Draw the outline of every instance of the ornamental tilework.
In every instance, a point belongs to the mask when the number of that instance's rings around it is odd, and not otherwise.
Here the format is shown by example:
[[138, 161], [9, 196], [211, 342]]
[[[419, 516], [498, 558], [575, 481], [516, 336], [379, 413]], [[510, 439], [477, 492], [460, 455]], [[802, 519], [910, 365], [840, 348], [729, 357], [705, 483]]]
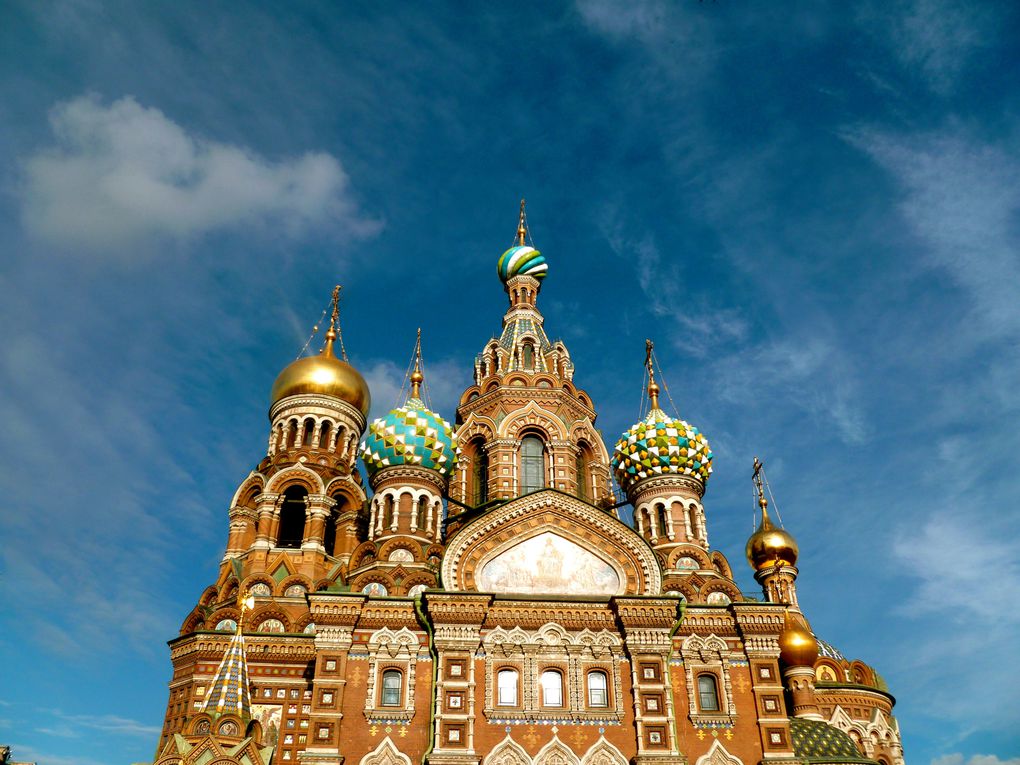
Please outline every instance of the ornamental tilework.
[[793, 717], [790, 721], [790, 731], [794, 753], [813, 762], [862, 762], [866, 761], [856, 747], [852, 739], [844, 732], [824, 722]]
[[498, 274], [503, 283], [514, 276], [525, 275], [541, 280], [547, 275], [548, 265], [540, 252], [529, 246], [522, 245], [509, 248], [500, 258], [497, 265]]
[[362, 458], [369, 473], [373, 474], [382, 468], [397, 465], [415, 465], [434, 470], [445, 476], [450, 475], [456, 463], [459, 451], [452, 427], [448, 422], [426, 408], [423, 402], [418, 399], [409, 399], [404, 406], [390, 411], [385, 417], [375, 420], [371, 425], [362, 448]]
[[846, 661], [846, 657], [836, 647], [813, 634], [818, 644], [819, 651], [819, 655], [830, 659]]
[[249, 688], [248, 671], [245, 656], [244, 638], [238, 629], [232, 638], [214, 677], [210, 690], [203, 704], [202, 711], [215, 715], [232, 713], [251, 717], [251, 704]]
[[649, 413], [648, 417], [624, 433], [614, 447], [612, 463], [617, 481], [624, 491], [639, 480], [657, 475], [679, 474], [693, 476], [705, 482], [712, 471], [711, 464], [713, 456], [706, 438], [694, 427], [682, 420], [674, 420], [661, 410], [655, 409]]

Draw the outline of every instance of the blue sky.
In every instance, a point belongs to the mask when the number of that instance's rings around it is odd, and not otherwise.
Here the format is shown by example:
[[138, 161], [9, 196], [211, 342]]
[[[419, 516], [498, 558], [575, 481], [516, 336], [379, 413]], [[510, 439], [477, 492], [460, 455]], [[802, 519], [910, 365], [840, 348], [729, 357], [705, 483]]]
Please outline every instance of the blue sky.
[[764, 458], [783, 519], [802, 545], [800, 600], [818, 634], [874, 666], [890, 681], [911, 765], [1019, 765], [1020, 673], [1015, 634], [1020, 624], [1020, 430], [1020, 19], [1012, 4], [918, 0], [895, 3], [584, 2], [483, 5], [108, 3], [77, 1], [0, 6], [0, 362], [2, 597], [0, 740], [43, 765], [124, 763], [151, 758], [166, 702], [169, 640], [215, 572], [226, 540], [228, 503], [237, 484], [265, 452], [267, 395], [275, 375], [298, 352], [337, 282], [344, 284], [343, 326], [348, 352], [372, 385], [376, 413], [393, 405], [417, 328], [421, 325], [433, 402], [449, 419], [477, 352], [498, 327], [505, 305], [494, 263], [513, 237], [518, 199], [527, 196], [533, 237], [551, 265], [540, 301], [549, 333], [567, 342], [608, 442], [638, 417], [644, 338], [652, 337], [679, 413], [707, 433], [717, 457], [706, 500], [711, 542], [728, 555], [746, 591], [756, 587], [741, 555], [752, 522], [751, 459]]

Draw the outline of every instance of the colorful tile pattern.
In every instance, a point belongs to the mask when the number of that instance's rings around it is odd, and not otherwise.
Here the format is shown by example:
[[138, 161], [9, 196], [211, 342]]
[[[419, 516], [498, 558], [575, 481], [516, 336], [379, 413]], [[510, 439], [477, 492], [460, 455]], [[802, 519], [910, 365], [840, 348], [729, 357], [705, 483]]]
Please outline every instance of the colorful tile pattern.
[[548, 269], [544, 256], [532, 247], [522, 245], [509, 248], [500, 258], [497, 265], [498, 275], [504, 283], [513, 276], [524, 275], [531, 276], [540, 280], [546, 276]]
[[209, 691], [203, 704], [202, 711], [216, 716], [229, 713], [236, 713], [246, 718], [251, 716], [251, 704], [248, 674], [245, 656], [244, 636], [237, 630], [231, 640], [214, 677]]
[[818, 643], [819, 655], [825, 657], [836, 660], [846, 661], [846, 657], [836, 647], [820, 638], [812, 633]]
[[624, 491], [637, 482], [651, 476], [672, 474], [692, 476], [706, 482], [712, 470], [711, 463], [713, 456], [706, 438], [694, 427], [682, 420], [671, 418], [660, 409], [653, 409], [644, 421], [640, 422], [624, 433], [614, 447], [612, 465], [617, 482]]
[[449, 476], [456, 464], [459, 450], [452, 426], [438, 415], [428, 410], [420, 399], [409, 399], [404, 406], [390, 411], [385, 417], [375, 420], [370, 426], [361, 450], [361, 457], [369, 473], [373, 474], [384, 467], [408, 464], [417, 465], [434, 470], [445, 476]]
[[858, 763], [873, 762], [863, 756], [846, 733], [824, 722], [799, 718], [790, 718], [790, 730], [793, 750], [796, 755], [814, 763]]

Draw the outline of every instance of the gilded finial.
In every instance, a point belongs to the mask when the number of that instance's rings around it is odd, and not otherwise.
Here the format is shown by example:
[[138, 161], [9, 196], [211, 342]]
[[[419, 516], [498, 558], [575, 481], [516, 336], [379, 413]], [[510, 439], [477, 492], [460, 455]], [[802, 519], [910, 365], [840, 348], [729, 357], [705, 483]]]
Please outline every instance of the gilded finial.
[[524, 246], [526, 242], [526, 232], [527, 234], [525, 209], [526, 201], [523, 197], [520, 203], [519, 224], [517, 232], [518, 239], [518, 243], [520, 246]]
[[413, 399], [420, 399], [420, 388], [424, 378], [421, 368], [421, 330], [419, 326], [417, 332], [417, 336], [415, 350], [415, 356], [414, 369], [410, 377], [411, 389], [410, 397]]
[[763, 464], [756, 455], [753, 464], [753, 474], [752, 478], [758, 497], [758, 503], [762, 510], [762, 527], [767, 528], [771, 527], [771, 523], [767, 511], [768, 502], [765, 495], [763, 480]]
[[652, 410], [659, 409], [658, 397], [660, 390], [654, 379], [653, 358], [653, 352], [654, 344], [650, 339], [646, 339], [646, 367], [649, 381], [648, 390]]
[[326, 334], [326, 342], [322, 351], [322, 356], [334, 356], [333, 347], [334, 343], [338, 336], [337, 330], [339, 317], [339, 298], [342, 287], [337, 284], [332, 291], [332, 310], [330, 318], [330, 324]]

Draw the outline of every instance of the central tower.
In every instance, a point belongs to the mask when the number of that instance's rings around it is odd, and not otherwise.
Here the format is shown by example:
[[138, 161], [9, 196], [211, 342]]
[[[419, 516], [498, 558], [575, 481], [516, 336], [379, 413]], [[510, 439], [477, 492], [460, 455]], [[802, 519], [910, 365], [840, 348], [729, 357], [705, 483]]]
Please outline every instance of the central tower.
[[536, 300], [549, 267], [541, 253], [530, 243], [523, 199], [515, 242], [498, 260], [497, 272], [509, 299], [500, 335], [489, 340], [474, 361], [474, 384], [463, 393], [457, 412], [458, 438], [463, 453], [449, 493], [458, 506], [451, 509], [451, 515], [498, 500], [507, 500], [545, 488], [557, 489], [595, 505], [606, 503], [610, 495], [609, 456], [593, 424], [596, 416], [590, 397], [573, 383], [574, 367], [564, 342], [549, 340]]

